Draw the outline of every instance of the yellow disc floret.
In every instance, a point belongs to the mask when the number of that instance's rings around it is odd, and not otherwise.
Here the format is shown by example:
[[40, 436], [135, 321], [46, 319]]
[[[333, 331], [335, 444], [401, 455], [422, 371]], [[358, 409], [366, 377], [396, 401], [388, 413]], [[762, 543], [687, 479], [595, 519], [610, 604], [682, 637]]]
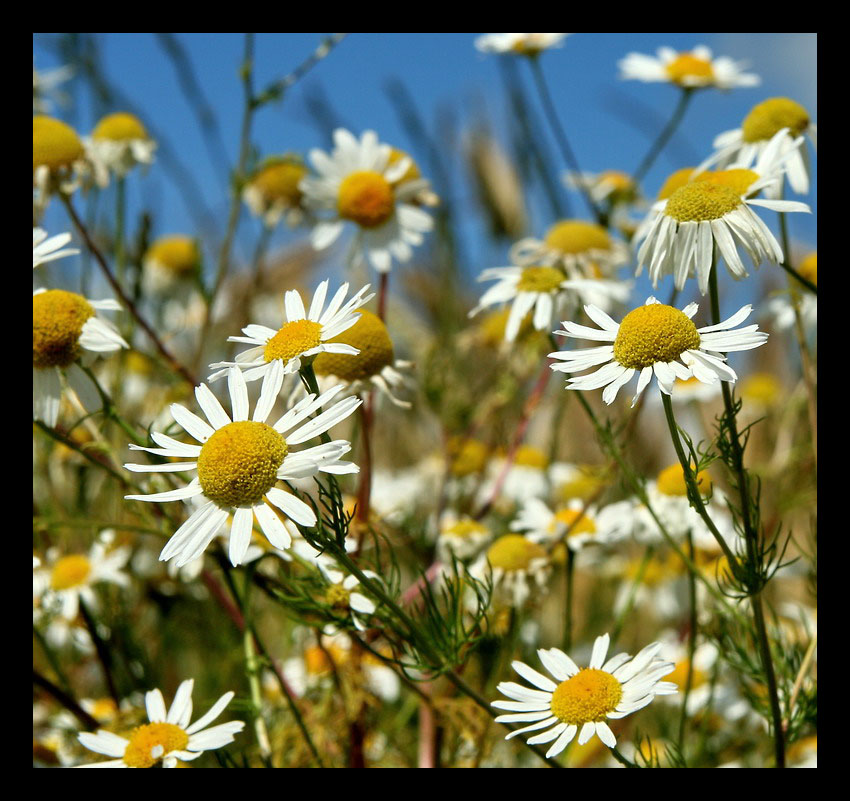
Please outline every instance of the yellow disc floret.
[[581, 534], [593, 534], [597, 531], [593, 519], [582, 513], [582, 509], [566, 508], [562, 508], [556, 512], [552, 527], [554, 530], [560, 523], [566, 530], [571, 528], [569, 536], [575, 536]]
[[817, 286], [817, 252], [813, 252], [805, 257], [798, 267], [798, 271], [800, 275], [808, 280], [816, 286]]
[[274, 486], [277, 480], [277, 470], [283, 462], [288, 450], [285, 439], [270, 426], [260, 422], [238, 421], [219, 428], [202, 447], [198, 460], [198, 477], [205, 496], [223, 508], [252, 506], [260, 502], [266, 492]]
[[98, 140], [108, 140], [120, 142], [125, 142], [133, 140], [145, 140], [149, 139], [147, 131], [142, 123], [135, 115], [125, 112], [118, 112], [106, 116], [101, 119], [92, 133], [92, 138]]
[[65, 590], [84, 584], [91, 572], [91, 563], [85, 555], [69, 555], [59, 559], [53, 566], [50, 579], [50, 585], [52, 589], [58, 591]]
[[314, 361], [314, 369], [317, 375], [333, 375], [350, 382], [367, 379], [379, 374], [384, 368], [393, 364], [394, 358], [394, 349], [385, 324], [378, 316], [369, 311], [361, 309], [358, 321], [348, 329], [329, 341], [335, 343], [347, 344], [359, 349], [359, 354], [353, 355], [324, 352], [319, 354]]
[[307, 351], [319, 346], [321, 342], [321, 324], [307, 319], [302, 319], [285, 323], [277, 333], [266, 344], [264, 352], [265, 361], [270, 362], [276, 359], [287, 361], [300, 355]]
[[698, 687], [703, 684], [708, 680], [708, 675], [703, 671], [695, 667], [691, 668], [691, 664], [689, 659], [686, 658], [676, 664], [674, 670], [665, 676], [665, 680], [673, 683], [680, 687], [685, 688], [689, 671], [691, 675], [691, 689]]
[[295, 161], [281, 161], [271, 163], [260, 169], [251, 181], [251, 186], [257, 190], [267, 204], [282, 203], [293, 208], [301, 203], [302, 193], [299, 187], [301, 181], [308, 173], [307, 166]]
[[556, 292], [567, 278], [558, 268], [545, 266], [531, 266], [523, 269], [516, 288], [520, 292], [528, 292], [543, 293]]
[[129, 741], [124, 753], [123, 760], [128, 767], [137, 768], [150, 768], [171, 752], [185, 749], [189, 742], [189, 736], [183, 729], [173, 724], [160, 722], [147, 724], [134, 729], [130, 736]]
[[46, 166], [52, 171], [67, 167], [84, 156], [84, 147], [77, 133], [67, 124], [59, 120], [46, 116], [40, 115], [33, 117], [33, 170], [40, 166]]
[[337, 202], [338, 212], [341, 217], [351, 220], [365, 228], [375, 228], [387, 222], [393, 214], [395, 203], [394, 191], [391, 184], [378, 172], [367, 170], [354, 172], [345, 177], [340, 184]]
[[684, 186], [690, 182], [694, 172], [695, 168], [691, 167], [687, 167], [678, 170], [670, 175], [665, 181], [660, 190], [657, 197], [658, 200], [666, 200], [678, 189]]
[[188, 236], [182, 235], [172, 235], [159, 238], [150, 246], [145, 255], [145, 261], [153, 263], [169, 272], [179, 275], [185, 275], [194, 271], [200, 265], [200, 254], [196, 240]]
[[414, 180], [421, 179], [421, 173], [415, 161], [405, 152], [395, 148], [391, 148], [388, 163], [388, 167], [406, 158], [409, 160], [409, 166], [405, 173], [398, 179], [394, 183], [398, 185]]
[[700, 336], [694, 324], [683, 312], [670, 306], [655, 303], [640, 307], [627, 314], [621, 323], [613, 346], [614, 356], [618, 363], [627, 368], [642, 369], [659, 362], [668, 363], [678, 358], [686, 350], [699, 348]]
[[[687, 487], [684, 476], [684, 472], [680, 463], [674, 463], [662, 470], [657, 477], [657, 490], [666, 496], [687, 497]], [[707, 471], [700, 471], [696, 476], [696, 482], [702, 495], [707, 495], [711, 489], [712, 483]]]
[[80, 353], [79, 339], [84, 325], [95, 313], [93, 307], [80, 295], [62, 290], [49, 290], [33, 296], [33, 366], [37, 368], [58, 367], [67, 367], [76, 360]]
[[671, 81], [679, 85], [690, 86], [697, 84], [707, 84], [712, 82], [714, 78], [712, 65], [709, 60], [696, 56], [688, 52], [681, 53], [672, 61], [666, 65], [665, 69]]
[[492, 568], [499, 568], [506, 571], [521, 571], [528, 570], [533, 560], [547, 557], [546, 550], [540, 545], [519, 534], [508, 534], [497, 539], [487, 550], [487, 558]]
[[604, 721], [609, 713], [614, 712], [623, 695], [622, 686], [614, 676], [603, 670], [588, 668], [582, 670], [574, 676], [558, 685], [552, 695], [551, 711], [560, 721], [569, 725], [580, 726], [586, 723]]
[[745, 142], [755, 142], [769, 140], [779, 131], [784, 128], [789, 128], [792, 135], [799, 136], [809, 127], [810, 121], [809, 114], [803, 106], [788, 98], [771, 98], [754, 106], [742, 123], [742, 135]]
[[452, 474], [459, 477], [478, 473], [483, 470], [486, 465], [489, 454], [487, 446], [482, 442], [472, 439], [453, 438], [448, 444], [448, 450], [452, 457], [451, 470]]
[[518, 466], [530, 467], [544, 470], [548, 465], [548, 459], [545, 453], [539, 449], [529, 445], [523, 444], [516, 451], [514, 455], [514, 464]]
[[609, 235], [602, 226], [578, 220], [562, 220], [551, 227], [545, 237], [545, 244], [552, 250], [565, 254], [576, 254], [594, 250], [609, 250], [611, 244]]
[[759, 175], [752, 170], [741, 168], [736, 168], [732, 169], [724, 170], [713, 172], [705, 172], [696, 177], [695, 180], [725, 186], [742, 196], [748, 194], [750, 186], [759, 179]]
[[684, 185], [671, 194], [667, 202], [664, 213], [679, 222], [698, 222], [719, 219], [742, 204], [741, 195], [733, 189], [723, 184], [704, 181], [695, 181]]
[[443, 531], [443, 536], [455, 537], [461, 539], [469, 539], [484, 536], [489, 532], [486, 526], [470, 518], [460, 520], [445, 528]]
[[748, 376], [741, 382], [740, 393], [745, 400], [757, 403], [766, 407], [774, 406], [782, 396], [782, 385], [775, 375], [764, 372], [758, 372]]
[[351, 591], [346, 589], [342, 584], [332, 584], [328, 589], [325, 596], [325, 602], [335, 609], [342, 610], [347, 610], [350, 605], [350, 599]]

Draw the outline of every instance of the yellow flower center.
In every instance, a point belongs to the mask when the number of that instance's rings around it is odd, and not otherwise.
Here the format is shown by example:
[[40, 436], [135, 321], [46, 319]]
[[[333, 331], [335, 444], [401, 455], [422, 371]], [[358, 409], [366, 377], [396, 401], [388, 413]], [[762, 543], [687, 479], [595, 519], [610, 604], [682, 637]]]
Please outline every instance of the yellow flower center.
[[775, 376], [769, 373], [754, 373], [742, 381], [740, 391], [743, 398], [748, 401], [753, 401], [764, 406], [774, 406], [782, 395], [782, 385]]
[[333, 645], [329, 645], [323, 648], [316, 646], [311, 646], [305, 649], [304, 654], [304, 658], [305, 668], [307, 673], [315, 676], [328, 672], [332, 669], [331, 660], [333, 660], [333, 665], [340, 666], [346, 662], [348, 658], [347, 652], [343, 649]]
[[719, 219], [742, 204], [741, 195], [728, 186], [704, 181], [697, 181], [686, 184], [675, 191], [668, 199], [664, 214], [680, 222], [698, 222]]
[[125, 112], [118, 112], [106, 116], [101, 119], [92, 133], [92, 138], [98, 140], [108, 140], [122, 142], [134, 140], [145, 140], [149, 138], [147, 131], [142, 123], [135, 115]]
[[172, 235], [157, 239], [150, 247], [146, 253], [145, 260], [153, 262], [173, 273], [183, 275], [193, 272], [200, 264], [200, 254], [196, 240], [190, 237], [182, 235]]
[[388, 161], [388, 166], [391, 166], [405, 158], [409, 159], [409, 166], [407, 170], [400, 178], [395, 181], [395, 185], [399, 185], [413, 180], [417, 180], [421, 178], [421, 173], [418, 166], [408, 153], [395, 148], [391, 148], [390, 155]]
[[546, 550], [540, 545], [519, 534], [508, 534], [497, 539], [487, 550], [487, 558], [492, 568], [500, 568], [506, 571], [520, 571], [527, 570], [533, 560], [546, 557]]
[[532, 266], [523, 269], [516, 288], [520, 292], [532, 292], [545, 293], [557, 291], [566, 277], [560, 270], [554, 267], [542, 266]]
[[580, 726], [586, 723], [604, 721], [609, 713], [614, 712], [623, 695], [621, 684], [614, 676], [603, 670], [588, 668], [582, 670], [574, 676], [558, 685], [552, 696], [551, 711], [561, 722], [571, 725]]
[[265, 361], [270, 362], [276, 359], [287, 361], [300, 355], [306, 351], [319, 346], [321, 342], [321, 324], [307, 319], [302, 319], [285, 323], [277, 333], [267, 342], [264, 352]]
[[118, 714], [118, 707], [115, 701], [109, 697], [92, 700], [90, 708], [86, 708], [94, 718], [101, 722], [110, 720]]
[[666, 65], [667, 74], [672, 82], [681, 85], [692, 84], [686, 79], [693, 78], [698, 79], [700, 83], [708, 83], [712, 81], [714, 76], [711, 62], [687, 52], [678, 55], [673, 61]]
[[33, 368], [67, 367], [77, 359], [80, 349], [78, 342], [85, 322], [96, 313], [93, 308], [83, 296], [62, 290], [49, 290], [33, 296]]
[[302, 193], [299, 187], [300, 182], [308, 173], [307, 167], [301, 163], [290, 161], [284, 161], [271, 164], [261, 169], [250, 183], [259, 191], [267, 203], [283, 202], [290, 206], [299, 206], [302, 197]]
[[378, 172], [368, 170], [354, 172], [345, 177], [340, 184], [337, 204], [340, 217], [354, 221], [363, 228], [375, 228], [385, 223], [392, 215], [396, 204], [392, 185]]
[[[497, 347], [501, 345], [505, 337], [505, 331], [510, 312], [510, 306], [482, 316], [479, 328], [482, 344], [492, 347]], [[533, 327], [532, 313], [528, 312], [522, 320], [517, 337], [517, 341], [522, 341], [530, 336], [538, 333]]]
[[260, 422], [240, 421], [227, 424], [216, 431], [202, 447], [198, 460], [198, 477], [205, 496], [223, 508], [252, 506], [260, 502], [266, 492], [274, 486], [277, 480], [276, 474], [288, 451], [284, 438], [270, 426]]
[[52, 171], [67, 167], [84, 156], [84, 147], [77, 133], [67, 124], [59, 120], [46, 116], [35, 116], [33, 120], [33, 170], [42, 165], [46, 166]]
[[[682, 688], [686, 687], [688, 673], [690, 665], [690, 661], [686, 658], [677, 663], [673, 671], [669, 674], [665, 676], [665, 680], [673, 683]], [[703, 684], [707, 681], [708, 677], [705, 672], [694, 667], [691, 673], [691, 689], [695, 688]]]
[[450, 471], [456, 476], [465, 476], [477, 473], [484, 469], [488, 456], [488, 450], [486, 445], [480, 441], [471, 439], [463, 440], [455, 439], [449, 443], [449, 452], [454, 456]]
[[642, 569], [642, 583], [650, 587], [655, 587], [682, 575], [684, 571], [683, 564], [676, 554], [671, 551], [665, 555], [652, 559], [644, 568], [640, 560], [635, 560], [626, 565], [625, 574], [630, 581], [636, 580]]
[[[687, 488], [682, 467], [680, 463], [674, 463], [661, 471], [657, 478], [657, 489], [663, 494], [668, 496], [687, 497]], [[696, 481], [702, 495], [707, 495], [711, 489], [712, 483], [707, 471], [701, 471], [696, 476]]]
[[514, 457], [514, 465], [546, 469], [548, 462], [547, 456], [539, 449], [529, 445], [521, 445], [517, 450]]
[[751, 185], [759, 179], [759, 175], [752, 170], [741, 168], [735, 168], [733, 169], [701, 173], [695, 180], [728, 187], [737, 194], [742, 196], [747, 194]]
[[689, 183], [693, 174], [695, 168], [691, 167], [687, 167], [678, 170], [670, 175], [665, 181], [658, 194], [657, 199], [662, 200], [668, 199], [675, 191]]
[[545, 237], [545, 243], [549, 248], [564, 254], [577, 254], [592, 250], [610, 250], [610, 238], [604, 228], [596, 224], [575, 220], [562, 220], [551, 227]]
[[143, 725], [133, 730], [123, 756], [123, 760], [128, 767], [137, 768], [150, 768], [168, 754], [174, 751], [185, 749], [189, 742], [189, 737], [183, 729], [176, 725], [168, 723], [161, 722]]
[[350, 598], [351, 592], [344, 588], [342, 584], [332, 584], [328, 589], [325, 596], [325, 602], [329, 605], [338, 610], [348, 610], [350, 603]]
[[771, 98], [754, 106], [742, 123], [742, 134], [745, 142], [755, 142], [769, 140], [781, 129], [788, 128], [794, 136], [799, 136], [809, 127], [810, 121], [809, 114], [803, 106], [788, 98]]
[[593, 534], [597, 531], [593, 519], [581, 513], [581, 509], [562, 508], [556, 512], [554, 520], [550, 528], [554, 533], [560, 523], [565, 529], [574, 526], [570, 532], [570, 537], [582, 534]]
[[58, 591], [65, 590], [84, 584], [91, 571], [91, 563], [85, 555], [70, 555], [61, 558], [55, 563], [52, 569], [50, 581], [51, 588]]
[[655, 303], [640, 307], [627, 314], [621, 323], [613, 347], [615, 360], [626, 368], [642, 369], [658, 362], [670, 362], [676, 359], [686, 350], [699, 348], [700, 337], [694, 324], [683, 312], [670, 306]]
[[314, 361], [314, 369], [317, 375], [333, 375], [350, 382], [367, 379], [380, 373], [383, 368], [392, 365], [394, 358], [394, 348], [386, 327], [379, 317], [371, 312], [361, 309], [358, 321], [351, 327], [329, 341], [335, 343], [349, 344], [359, 349], [359, 355], [350, 355], [324, 352], [319, 354]]
[[598, 183], [603, 184], [611, 188], [611, 192], [608, 198], [615, 202], [629, 202], [635, 199], [636, 187], [630, 175], [622, 171], [616, 170], [603, 171], [599, 176]]
[[798, 268], [799, 274], [817, 286], [817, 252], [813, 252], [807, 256], [801, 263]]
[[470, 519], [465, 519], [456, 522], [444, 530], [444, 535], [463, 539], [486, 535], [488, 531], [487, 527], [477, 521]]

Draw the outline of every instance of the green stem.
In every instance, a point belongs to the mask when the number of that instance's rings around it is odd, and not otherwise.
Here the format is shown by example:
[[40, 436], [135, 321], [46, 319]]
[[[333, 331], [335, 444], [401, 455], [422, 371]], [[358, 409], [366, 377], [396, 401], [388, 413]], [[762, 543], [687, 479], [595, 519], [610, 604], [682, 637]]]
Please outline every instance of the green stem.
[[[688, 647], [687, 655], [688, 665], [679, 722], [677, 742], [678, 751], [682, 752], [687, 717], [688, 702], [693, 683], [694, 661], [694, 656], [696, 648], [697, 628], [697, 610], [696, 585], [693, 576], [688, 574], [689, 616]], [[687, 535], [688, 548], [690, 557], [694, 559], [694, 548], [692, 531], [688, 530]]]
[[672, 116], [646, 154], [634, 173], [633, 179], [636, 185], [639, 185], [651, 167], [657, 157], [668, 142], [679, 125], [694, 93], [692, 88], [683, 88], [680, 94], [678, 102]]
[[567, 552], [566, 573], [565, 614], [563, 637], [563, 649], [567, 654], [571, 650], [573, 634], [573, 624], [572, 626], [573, 612], [574, 580], [575, 564], [575, 552], [571, 549], [567, 543], [563, 543]]
[[616, 747], [610, 749], [612, 753], [616, 760], [627, 768], [637, 768], [639, 766], [630, 761], [620, 753]]
[[643, 580], [646, 571], [654, 553], [654, 547], [649, 544], [646, 548], [631, 586], [629, 592], [626, 602], [619, 614], [613, 628], [610, 636], [611, 648], [616, 644], [622, 632], [626, 619], [630, 613], [634, 603], [638, 589]]

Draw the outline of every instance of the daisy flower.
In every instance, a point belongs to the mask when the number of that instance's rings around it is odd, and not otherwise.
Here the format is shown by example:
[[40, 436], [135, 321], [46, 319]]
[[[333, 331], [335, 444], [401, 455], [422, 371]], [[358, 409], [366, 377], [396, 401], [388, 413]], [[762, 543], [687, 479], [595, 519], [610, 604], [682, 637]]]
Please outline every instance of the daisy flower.
[[577, 735], [579, 745], [586, 743], [595, 735], [610, 748], [616, 747], [616, 738], [605, 720], [622, 718], [648, 705], [656, 696], [678, 693], [677, 685], [660, 680], [674, 669], [674, 664], [656, 657], [663, 644], [656, 642], [646, 647], [633, 657], [623, 652], [606, 661], [610, 637], [606, 634], [595, 639], [588, 668], [580, 669], [570, 657], [557, 648], [537, 650], [540, 661], [554, 681], [522, 662], [514, 661], [511, 667], [532, 685], [534, 689], [512, 682], [503, 682], [498, 685], [499, 692], [513, 700], [492, 702], [491, 706], [511, 712], [496, 718], [497, 723], [531, 723], [512, 732], [505, 739], [533, 731], [546, 730], [527, 739], [528, 744], [553, 743], [546, 753], [547, 758], [559, 755]]
[[595, 506], [586, 507], [580, 499], [574, 499], [554, 510], [538, 498], [529, 498], [522, 506], [516, 518], [510, 525], [511, 530], [526, 532], [529, 538], [544, 545], [559, 541], [566, 531], [571, 530], [564, 541], [571, 550], [578, 551], [589, 544], [607, 545], [625, 538], [631, 531], [631, 504], [627, 502], [610, 504], [600, 510]]
[[747, 167], [757, 161], [762, 152], [772, 145], [775, 136], [780, 135], [782, 152], [788, 156], [786, 172], [792, 189], [799, 194], [808, 194], [810, 166], [808, 152], [805, 147], [798, 147], [798, 138], [807, 134], [816, 147], [816, 127], [811, 121], [808, 111], [800, 104], [788, 98], [777, 97], [768, 99], [754, 106], [743, 121], [741, 128], [730, 130], [717, 136], [713, 142], [716, 152], [709, 160], [709, 164], [717, 163], [723, 165], [733, 163]]
[[[777, 328], [784, 330], [793, 328], [796, 323], [796, 314], [789, 293], [772, 298], [768, 302], [768, 310]], [[817, 302], [817, 296], [807, 291], [802, 291], [799, 298], [799, 310], [804, 330], [809, 331], [817, 328], [818, 307]], [[804, 258], [797, 268], [798, 273], [817, 287], [817, 253], [813, 252]]]
[[668, 47], [662, 47], [657, 50], [657, 57], [632, 52], [619, 62], [622, 79], [635, 79], [647, 82], [667, 82], [686, 89], [693, 89], [711, 87], [722, 89], [753, 87], [761, 83], [760, 77], [752, 73], [744, 72], [745, 62], [737, 62], [727, 57], [714, 58], [711, 49], [701, 44], [690, 51], [678, 52]]
[[180, 683], [171, 706], [167, 711], [161, 691], [157, 688], [145, 694], [145, 702], [149, 723], [135, 728], [128, 739], [102, 729], [94, 733], [79, 733], [79, 742], [88, 749], [113, 758], [108, 761], [81, 766], [93, 768], [149, 768], [161, 763], [163, 768], [175, 768], [179, 762], [187, 762], [196, 759], [206, 751], [220, 748], [234, 741], [234, 735], [242, 731], [245, 725], [243, 721], [234, 721], [209, 727], [236, 695], [231, 691], [222, 696], [204, 715], [191, 725], [193, 679]]
[[297, 156], [287, 155], [271, 157], [265, 160], [246, 184], [242, 194], [243, 200], [255, 216], [260, 217], [266, 227], [273, 228], [283, 218], [289, 226], [298, 225], [303, 218], [303, 193], [300, 187], [301, 181], [309, 174], [309, 170]]
[[69, 101], [68, 95], [57, 88], [72, 77], [75, 71], [72, 65], [64, 65], [57, 68], [46, 70], [37, 70], [33, 64], [33, 113], [47, 113], [54, 102], [60, 105], [66, 105]]
[[33, 227], [33, 269], [45, 263], [79, 253], [79, 249], [73, 248], [62, 249], [72, 238], [70, 233], [62, 233], [49, 238], [47, 233], [43, 228]]
[[654, 375], [660, 390], [670, 396], [676, 378], [685, 379], [695, 377], [704, 383], [713, 384], [720, 380], [734, 383], [738, 376], [726, 363], [725, 352], [753, 349], [765, 343], [768, 337], [756, 324], [733, 330], [751, 314], [752, 308], [749, 304], [723, 322], [697, 329], [692, 320], [699, 307], [694, 302], [681, 310], [658, 302], [653, 296], [644, 305], [628, 313], [619, 325], [598, 307], [585, 306], [585, 312], [601, 329], [596, 329], [565, 321], [563, 331], [554, 332], [562, 336], [608, 343], [593, 348], [549, 353], [550, 358], [560, 361], [550, 366], [555, 371], [574, 373], [602, 365], [599, 370], [567, 381], [567, 389], [590, 390], [605, 387], [602, 400], [611, 405], [621, 388], [638, 373], [639, 378], [633, 406]]
[[542, 589], [545, 585], [550, 573], [550, 558], [543, 546], [520, 534], [510, 533], [497, 538], [470, 568], [470, 575], [477, 580], [483, 581], [489, 578], [493, 582], [493, 599], [515, 607], [521, 607], [529, 597], [533, 583]]
[[323, 250], [336, 241], [349, 221], [357, 226], [356, 260], [364, 256], [380, 272], [389, 272], [393, 257], [400, 262], [410, 261], [413, 247], [423, 242], [423, 234], [433, 228], [433, 219], [414, 202], [422, 188], [422, 181], [403, 180], [411, 167], [411, 161], [405, 157], [391, 162], [392, 150], [389, 145], [380, 143], [374, 131], [365, 131], [359, 141], [346, 129], [337, 129], [334, 133], [335, 149], [329, 154], [316, 148], [310, 152], [310, 160], [319, 175], [305, 178], [300, 183], [308, 209], [327, 216], [316, 224], [310, 237], [315, 250]]
[[488, 527], [482, 523], [466, 515], [457, 515], [454, 511], [448, 510], [440, 517], [440, 528], [436, 545], [438, 558], [445, 563], [450, 563], [453, 556], [459, 559], [467, 559], [478, 553], [483, 546], [491, 539], [492, 535]]
[[371, 311], [361, 308], [359, 312], [359, 319], [350, 327], [330, 340], [329, 344], [345, 343], [358, 351], [355, 355], [330, 351], [325, 351], [316, 356], [313, 366], [320, 387], [343, 382], [347, 393], [364, 395], [375, 389], [397, 406], [410, 409], [411, 403], [395, 397], [394, 391], [409, 384], [410, 380], [403, 372], [412, 367], [412, 362], [395, 359], [393, 342], [383, 321]]
[[80, 359], [85, 363], [94, 359], [95, 354], [106, 353], [129, 347], [113, 324], [97, 316], [99, 310], [120, 310], [119, 304], [112, 300], [90, 300], [69, 291], [40, 289], [33, 293], [33, 418], [54, 427], [58, 418], [63, 382], [67, 381], [80, 398], [92, 397], [91, 382], [79, 366]]
[[144, 125], [135, 115], [125, 112], [118, 112], [103, 117], [94, 128], [90, 137], [83, 140], [91, 159], [120, 178], [125, 177], [137, 164], [150, 165], [153, 161], [153, 155], [157, 145], [150, 137]]
[[489, 33], [478, 37], [475, 41], [475, 46], [480, 52], [505, 54], [510, 53], [535, 57], [545, 50], [561, 46], [565, 38], [572, 34], [566, 33]]
[[357, 355], [359, 350], [351, 345], [332, 340], [357, 322], [359, 315], [356, 311], [373, 297], [374, 293], [367, 295], [368, 283], [343, 304], [349, 285], [343, 284], [325, 309], [325, 303], [329, 283], [327, 279], [320, 283], [313, 296], [308, 312], [297, 290], [288, 290], [284, 296], [285, 322], [278, 331], [261, 325], [251, 324], [243, 329], [244, 337], [229, 337], [229, 341], [242, 343], [254, 346], [236, 356], [236, 362], [222, 362], [209, 365], [215, 372], [208, 377], [212, 382], [226, 373], [229, 368], [237, 367], [245, 371], [244, 377], [247, 382], [264, 377], [274, 364], [282, 364], [284, 375], [301, 370], [302, 360], [323, 353]]
[[[349, 618], [354, 626], [359, 631], [365, 631], [368, 627], [361, 617], [365, 617], [366, 622], [373, 615], [377, 608], [376, 604], [368, 597], [359, 591], [360, 583], [356, 576], [352, 575], [346, 576], [344, 572], [332, 566], [329, 559], [321, 557], [315, 562], [328, 583], [324, 598], [325, 603], [332, 608], [335, 615], [345, 618]], [[370, 579], [380, 581], [380, 577], [372, 571], [362, 570], [363, 574]], [[327, 633], [336, 627], [329, 627]]]
[[[159, 456], [189, 460], [151, 465], [128, 464], [124, 467], [134, 472], [196, 472], [196, 477], [183, 488], [146, 495], [127, 495], [126, 499], [153, 502], [185, 500], [201, 495], [208, 501], [190, 515], [170, 539], [159, 556], [163, 561], [175, 558], [180, 567], [201, 555], [227, 518], [231, 516], [229, 555], [234, 566], [243, 563], [250, 543], [255, 516], [268, 541], [279, 550], [289, 548], [292, 538], [274, 510], [275, 506], [298, 525], [313, 527], [317, 516], [308, 504], [276, 486], [278, 481], [312, 477], [321, 472], [340, 474], [358, 472], [356, 464], [339, 460], [351, 447], [347, 440], [337, 440], [297, 451], [291, 448], [324, 433], [351, 414], [362, 401], [350, 397], [329, 406], [340, 386], [318, 396], [310, 393], [272, 425], [265, 423], [279, 395], [284, 376], [279, 361], [267, 372], [254, 413], [250, 421], [247, 387], [240, 371], [232, 367], [227, 373], [233, 420], [205, 384], [196, 387], [195, 396], [209, 423], [179, 404], [170, 405], [172, 418], [201, 445], [187, 444], [157, 432], [151, 435], [158, 448], [130, 445], [131, 450], [143, 450]], [[328, 407], [314, 418], [308, 417], [322, 406]]]
[[595, 203], [600, 204], [606, 202], [612, 206], [635, 203], [640, 196], [639, 188], [628, 173], [618, 170], [607, 170], [600, 173], [567, 173], [563, 182], [569, 187], [578, 190], [586, 189]]

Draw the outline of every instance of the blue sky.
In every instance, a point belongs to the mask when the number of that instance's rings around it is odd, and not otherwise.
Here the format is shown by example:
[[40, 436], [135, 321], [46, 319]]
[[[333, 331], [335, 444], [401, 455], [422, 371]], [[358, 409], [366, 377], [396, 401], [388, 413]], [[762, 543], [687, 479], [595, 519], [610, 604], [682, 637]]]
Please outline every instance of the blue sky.
[[[714, 135], [738, 125], [751, 106], [768, 96], [785, 95], [802, 102], [817, 120], [817, 42], [815, 34], [577, 34], [568, 38], [562, 48], [545, 53], [543, 65], [562, 119], [582, 168], [591, 171], [613, 168], [633, 170], [651, 142], [642, 124], [655, 131], [670, 116], [678, 95], [671, 86], [619, 80], [616, 62], [630, 51], [653, 53], [661, 44], [684, 50], [706, 43], [715, 53], [746, 61], [763, 79], [762, 87], [721, 92], [712, 90], [697, 93], [678, 135], [647, 178], [645, 186], [653, 195], [666, 174], [683, 165], [687, 155], [708, 156]], [[432, 132], [437, 119], [454, 119], [459, 131], [484, 110], [496, 135], [507, 128], [504, 95], [496, 57], [479, 54], [472, 45], [476, 34], [352, 34], [280, 102], [265, 107], [256, 114], [253, 141], [262, 154], [327, 146], [330, 131], [311, 116], [311, 101], [323, 96], [334, 117], [357, 132], [373, 127], [384, 140], [422, 156], [413, 149], [387, 93], [388, 81], [401, 80]], [[103, 34], [98, 37], [105, 75], [167, 140], [183, 165], [190, 170], [208, 207], [223, 221], [228, 202], [221, 164], [209, 155], [194, 115], [176, 80], [174, 68], [154, 34]], [[243, 45], [243, 34], [176, 34], [191, 62], [216, 119], [228, 158], [235, 160], [243, 94], [237, 72]], [[131, 213], [144, 205], [154, 209], [155, 234], [195, 230], [191, 212], [158, 165], [144, 178], [134, 177], [129, 188]], [[256, 34], [256, 86], [263, 86], [289, 72], [310, 54], [323, 34], [260, 34]], [[461, 193], [459, 210], [469, 218], [463, 229], [470, 273], [506, 262], [506, 247], [483, 244], [477, 208], [468, 192]], [[99, 106], [71, 83], [77, 105], [56, 112], [87, 133], [101, 113], [123, 109]], [[62, 63], [55, 34], [34, 34], [35, 67], [46, 70]], [[816, 216], [793, 215], [791, 233], [812, 249], [816, 244]], [[237, 252], [248, 253], [257, 227], [244, 215]], [[50, 232], [68, 227], [55, 207], [46, 220]], [[532, 233], [541, 233], [552, 220], [541, 213], [532, 220]], [[293, 235], [281, 231], [277, 242], [292, 241]], [[809, 202], [816, 209], [816, 181]], [[459, 158], [451, 164], [462, 170]]]

